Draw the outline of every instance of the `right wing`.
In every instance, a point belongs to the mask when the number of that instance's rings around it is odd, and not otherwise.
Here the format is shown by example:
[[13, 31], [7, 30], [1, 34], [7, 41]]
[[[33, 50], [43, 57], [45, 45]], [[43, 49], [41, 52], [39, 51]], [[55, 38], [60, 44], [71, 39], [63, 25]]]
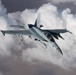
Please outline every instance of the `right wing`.
[[15, 34], [28, 35], [32, 35], [30, 31], [28, 30], [1, 30], [2, 33], [5, 37], [5, 34]]

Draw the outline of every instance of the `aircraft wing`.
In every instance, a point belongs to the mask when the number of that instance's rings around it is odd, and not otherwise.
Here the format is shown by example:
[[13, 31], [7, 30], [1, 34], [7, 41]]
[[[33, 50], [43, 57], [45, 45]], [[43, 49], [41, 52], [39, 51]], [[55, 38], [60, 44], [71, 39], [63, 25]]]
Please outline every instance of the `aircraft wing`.
[[43, 30], [45, 31], [49, 31], [53, 33], [59, 33], [57, 34], [62, 33], [68, 32], [72, 34], [73, 33], [66, 29], [53, 29], [51, 30]]
[[53, 29], [49, 30], [45, 29], [41, 31], [45, 32], [43, 33], [49, 34], [56, 38], [57, 40], [58, 38], [58, 36], [64, 40], [64, 38], [59, 34], [62, 33], [68, 32], [72, 34], [73, 33], [66, 29]]
[[4, 34], [2, 35], [9, 34], [15, 34], [28, 35], [32, 35], [30, 31], [28, 30], [2, 30], [0, 31]]
[[49, 30], [52, 32], [59, 33], [63, 33], [68, 32], [73, 33], [66, 29], [56, 29], [54, 30]]
[[25, 29], [24, 25], [10, 25], [10, 27], [18, 28]]

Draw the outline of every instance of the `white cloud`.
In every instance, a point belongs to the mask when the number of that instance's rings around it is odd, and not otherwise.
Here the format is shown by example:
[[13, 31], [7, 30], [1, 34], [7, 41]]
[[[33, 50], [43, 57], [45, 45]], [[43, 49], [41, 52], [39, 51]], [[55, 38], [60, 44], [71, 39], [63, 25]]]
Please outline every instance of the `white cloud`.
[[[62, 35], [65, 39], [66, 40], [61, 40], [61, 39], [58, 41], [57, 42], [61, 48], [64, 54], [65, 55], [61, 56], [57, 53], [57, 50], [56, 52], [51, 48], [49, 47], [48, 49], [44, 49], [38, 46], [39, 47], [35, 48], [30, 49], [30, 48], [24, 51], [23, 52], [23, 59], [26, 59], [24, 60], [28, 59], [29, 61], [33, 61], [35, 59], [36, 61], [36, 59], [44, 61], [52, 62], [52, 63], [60, 65], [66, 67], [64, 66], [69, 66], [73, 65], [71, 66], [76, 66], [75, 63], [74, 65], [76, 55], [75, 46], [76, 48], [75, 41], [76, 40], [75, 37], [76, 36], [75, 29], [76, 31], [75, 26], [76, 23], [75, 20], [76, 17], [74, 16], [76, 15], [70, 14], [70, 9], [65, 9], [67, 10], [62, 11], [62, 13], [59, 13], [57, 9], [58, 8], [50, 4], [46, 4], [42, 6], [37, 10], [37, 14], [38, 12], [41, 13], [41, 24], [45, 25], [44, 26], [44, 28], [55, 29], [66, 28], [75, 34], [73, 35], [69, 33], [64, 34]], [[31, 19], [35, 19], [34, 20], [36, 19], [31, 17], [36, 15], [33, 15], [36, 13], [32, 13], [31, 10], [29, 10], [32, 14], [32, 15], [31, 14], [28, 16], [28, 20], [30, 15], [30, 20], [31, 22], [28, 22], [31, 23], [32, 21], [33, 24], [33, 20]], [[25, 17], [22, 17], [23, 19], [27, 21], [25, 16], [24, 16], [24, 13], [20, 14], [22, 15]], [[28, 14], [29, 13], [25, 10], [24, 12]], [[58, 62], [55, 62], [56, 61]]]
[[[12, 45], [10, 44], [14, 42], [13, 41], [12, 37], [7, 35], [6, 37], [3, 36], [1, 32], [0, 33], [0, 54], [3, 55], [9, 55], [10, 53], [9, 47], [7, 47]], [[6, 8], [3, 8], [5, 7], [1, 4], [1, 0], [0, 2], [0, 30], [3, 29], [8, 29], [9, 28], [10, 20], [10, 19], [6, 13], [7, 13]]]
[[46, 0], [49, 2], [56, 4], [62, 3], [71, 2], [75, 4], [76, 4], [76, 0]]

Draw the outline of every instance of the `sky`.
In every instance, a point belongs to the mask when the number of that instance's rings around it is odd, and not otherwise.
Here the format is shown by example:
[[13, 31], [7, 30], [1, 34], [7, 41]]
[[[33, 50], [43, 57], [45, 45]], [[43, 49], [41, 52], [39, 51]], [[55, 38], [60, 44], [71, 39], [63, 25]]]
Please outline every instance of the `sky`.
[[[65, 1], [61, 0], [25, 0], [27, 1], [23, 0], [17, 0], [19, 1], [15, 0], [2, 0], [2, 2], [7, 9], [8, 12], [12, 12], [21, 11], [25, 10], [26, 8], [30, 9], [34, 9], [34, 8], [38, 9], [41, 5], [47, 3], [51, 3], [57, 6], [60, 11], [65, 10], [63, 9], [69, 8], [73, 11], [70, 12], [75, 13], [76, 12], [75, 7], [76, 7], [76, 3], [75, 5], [76, 1], [74, 0], [63, 0]], [[11, 8], [10, 9], [10, 7], [11, 7]]]
[[58, 52], [51, 49], [53, 48], [44, 49], [38, 44], [37, 43], [39, 42], [35, 42], [27, 37], [24, 36], [24, 40], [22, 43], [20, 40], [17, 36], [7, 35], [4, 37], [0, 32], [0, 75], [76, 75], [76, 50], [75, 52], [76, 46], [76, 35], [75, 31], [76, 25], [76, 14], [75, 16], [76, 11], [75, 6], [76, 6], [75, 2], [76, 2], [75, 0], [55, 0], [2, 0], [2, 1], [0, 0], [0, 30], [3, 29], [10, 29], [9, 25], [12, 24], [25, 24], [31, 23], [33, 24], [36, 18], [38, 13], [41, 13], [41, 24], [45, 25], [44, 26], [44, 28], [54, 28], [52, 29], [61, 28], [66, 28], [72, 32], [74, 34], [71, 34], [67, 33], [62, 35], [65, 39], [65, 41], [60, 39], [57, 42], [59, 46], [60, 46], [63, 51], [64, 55], [62, 56], [57, 53]]

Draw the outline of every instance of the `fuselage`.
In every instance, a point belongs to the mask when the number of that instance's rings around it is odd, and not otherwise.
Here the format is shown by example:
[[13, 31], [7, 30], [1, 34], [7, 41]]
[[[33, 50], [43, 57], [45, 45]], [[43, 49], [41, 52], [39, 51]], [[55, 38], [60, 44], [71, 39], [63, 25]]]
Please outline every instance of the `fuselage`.
[[40, 28], [36, 27], [32, 26], [34, 27], [29, 28], [30, 32], [33, 34], [36, 39], [49, 42], [49, 40], [45, 35]]
[[39, 28], [32, 25], [28, 25], [29, 29], [29, 30], [33, 35], [36, 39], [36, 40], [40, 41], [44, 41], [50, 43], [48, 44], [52, 44], [50, 45], [55, 48], [62, 54], [63, 54], [61, 50], [57, 44], [56, 43], [52, 35], [48, 32], [44, 32]]

